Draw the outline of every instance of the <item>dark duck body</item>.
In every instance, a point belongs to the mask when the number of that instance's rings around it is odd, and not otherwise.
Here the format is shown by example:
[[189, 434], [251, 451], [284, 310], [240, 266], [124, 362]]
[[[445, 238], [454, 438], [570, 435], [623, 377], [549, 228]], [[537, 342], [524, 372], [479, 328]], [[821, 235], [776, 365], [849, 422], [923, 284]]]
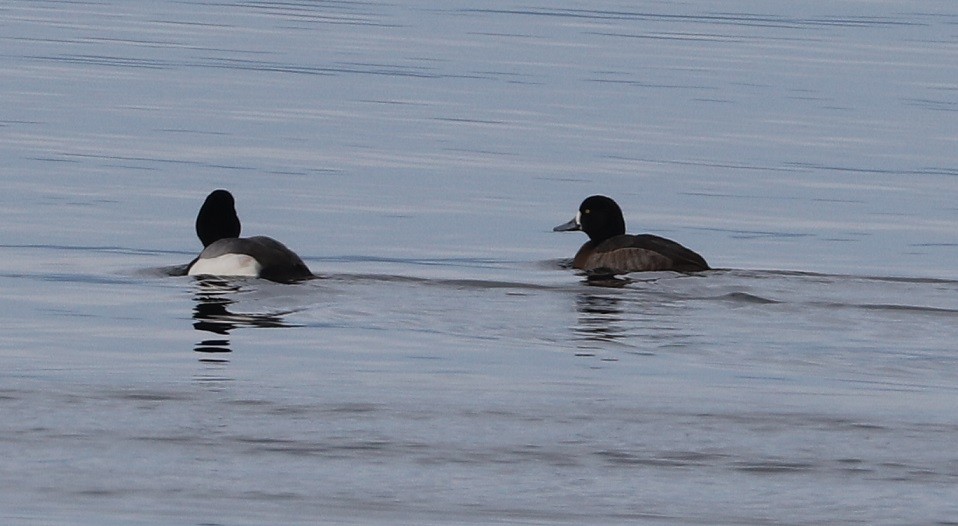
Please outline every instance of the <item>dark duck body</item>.
[[280, 282], [291, 282], [315, 277], [300, 257], [280, 242], [265, 236], [240, 238], [241, 226], [235, 210], [235, 200], [228, 191], [220, 189], [209, 194], [201, 207], [196, 220], [196, 233], [205, 247], [198, 257], [188, 265], [187, 274], [191, 276], [209, 275], [216, 276], [241, 276], [258, 277]]
[[575, 218], [565, 224], [554, 227], [554, 231], [584, 231], [590, 238], [579, 250], [573, 259], [572, 266], [594, 276], [609, 276], [646, 271], [671, 271], [687, 273], [709, 270], [709, 266], [702, 256], [674, 241], [652, 234], [632, 235], [626, 234], [625, 221], [620, 208], [615, 201], [608, 197], [596, 195], [589, 197], [583, 201]]

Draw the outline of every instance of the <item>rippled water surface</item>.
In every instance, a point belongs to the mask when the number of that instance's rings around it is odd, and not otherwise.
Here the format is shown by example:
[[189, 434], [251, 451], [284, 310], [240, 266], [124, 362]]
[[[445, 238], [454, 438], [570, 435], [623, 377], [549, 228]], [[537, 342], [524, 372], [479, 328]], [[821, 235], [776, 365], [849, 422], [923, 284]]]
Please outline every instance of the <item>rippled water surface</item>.
[[[560, 4], [495, 2], [7, 2], [0, 6], [0, 310], [0, 518], [4, 524], [775, 524], [950, 524], [958, 518], [958, 241], [955, 236], [958, 163], [958, 4], [949, 1], [635, 2], [599, 1]], [[595, 192], [616, 197], [632, 230], [669, 236], [701, 253], [716, 270], [692, 276], [664, 273], [637, 275], [616, 287], [590, 285], [565, 265], [586, 236], [550, 232]], [[321, 278], [288, 286], [254, 279], [202, 280], [168, 275], [199, 252], [192, 222], [205, 195], [216, 187], [233, 191], [245, 233], [274, 235], [299, 253]]]

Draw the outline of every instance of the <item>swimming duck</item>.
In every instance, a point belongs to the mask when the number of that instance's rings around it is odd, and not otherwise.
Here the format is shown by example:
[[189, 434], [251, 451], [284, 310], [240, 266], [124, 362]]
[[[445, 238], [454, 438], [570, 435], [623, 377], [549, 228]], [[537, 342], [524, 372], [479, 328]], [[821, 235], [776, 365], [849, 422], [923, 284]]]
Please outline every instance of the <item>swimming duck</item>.
[[201, 207], [196, 220], [196, 233], [205, 247], [198, 257], [188, 265], [187, 274], [191, 276], [209, 275], [218, 276], [241, 276], [258, 277], [280, 282], [289, 282], [315, 277], [300, 257], [280, 242], [266, 236], [240, 237], [241, 225], [235, 210], [234, 197], [226, 190], [219, 189], [210, 193]]
[[573, 259], [572, 266], [594, 276], [611, 276], [642, 271], [663, 271], [692, 272], [710, 270], [703, 257], [674, 241], [650, 234], [634, 235], [626, 234], [625, 222], [620, 208], [615, 201], [606, 196], [594, 195], [585, 199], [580, 206], [577, 214], [571, 221], [555, 227], [553, 231], [584, 231], [590, 238], [579, 250]]

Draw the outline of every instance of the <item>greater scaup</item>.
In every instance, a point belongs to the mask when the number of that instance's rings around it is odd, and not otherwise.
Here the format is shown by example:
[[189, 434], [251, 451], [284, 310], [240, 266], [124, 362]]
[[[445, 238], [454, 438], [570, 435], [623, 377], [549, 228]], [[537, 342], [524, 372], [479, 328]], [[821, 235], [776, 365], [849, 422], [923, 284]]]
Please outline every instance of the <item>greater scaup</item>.
[[641, 271], [663, 271], [692, 272], [709, 270], [709, 266], [702, 256], [671, 240], [650, 234], [634, 235], [626, 234], [625, 222], [620, 208], [614, 200], [606, 196], [596, 195], [584, 199], [577, 214], [571, 221], [555, 227], [553, 231], [583, 231], [591, 238], [577, 251], [572, 264], [573, 268], [584, 270], [590, 275], [609, 276]]
[[201, 207], [196, 220], [196, 233], [205, 248], [195, 260], [188, 265], [187, 274], [191, 276], [209, 275], [220, 276], [243, 276], [258, 277], [280, 282], [291, 282], [315, 277], [299, 256], [278, 241], [264, 236], [240, 238], [241, 225], [235, 210], [234, 198], [228, 191], [219, 189], [210, 193]]

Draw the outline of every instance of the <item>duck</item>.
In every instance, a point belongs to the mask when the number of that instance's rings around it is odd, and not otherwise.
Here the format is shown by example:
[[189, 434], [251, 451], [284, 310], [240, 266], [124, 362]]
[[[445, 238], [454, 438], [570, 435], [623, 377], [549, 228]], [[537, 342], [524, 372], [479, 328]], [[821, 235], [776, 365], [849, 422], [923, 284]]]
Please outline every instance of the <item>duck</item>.
[[566, 223], [554, 227], [552, 231], [584, 231], [590, 238], [578, 251], [572, 261], [572, 267], [584, 271], [589, 276], [612, 276], [645, 271], [670, 271], [689, 273], [710, 270], [709, 266], [702, 256], [672, 240], [650, 234], [631, 235], [626, 233], [625, 221], [620, 207], [613, 199], [602, 195], [592, 195], [582, 202], [575, 217]]
[[278, 282], [293, 282], [315, 277], [299, 256], [279, 241], [266, 236], [240, 237], [241, 225], [235, 209], [235, 199], [228, 190], [216, 189], [208, 195], [198, 213], [195, 225], [197, 235], [205, 249], [188, 265], [186, 274], [190, 276], [235, 276], [256, 277]]

